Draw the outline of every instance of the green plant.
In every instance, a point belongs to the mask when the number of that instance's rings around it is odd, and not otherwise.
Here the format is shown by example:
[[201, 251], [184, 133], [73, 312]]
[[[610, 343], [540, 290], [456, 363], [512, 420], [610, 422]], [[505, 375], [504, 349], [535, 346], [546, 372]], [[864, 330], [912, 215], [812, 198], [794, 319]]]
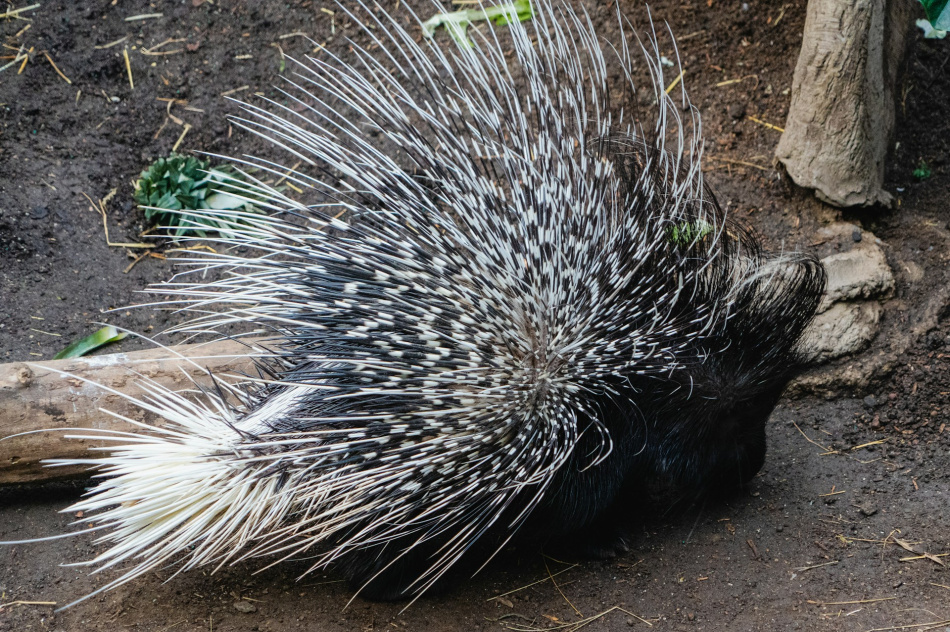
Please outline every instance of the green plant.
[[[210, 162], [193, 157], [173, 153], [167, 157], [158, 159], [142, 172], [136, 184], [134, 197], [137, 203], [144, 208], [146, 220], [166, 227], [175, 237], [190, 234], [206, 238], [208, 229], [226, 236], [236, 223], [243, 223], [232, 211], [258, 213], [262, 212], [248, 200], [255, 195], [245, 189], [246, 178], [244, 174], [227, 165], [210, 168]], [[205, 211], [191, 214], [187, 211]]]
[[685, 222], [667, 227], [669, 241], [676, 245], [683, 246], [687, 246], [700, 241], [712, 232], [713, 228], [708, 222], [700, 219], [691, 222]]
[[932, 170], [930, 166], [922, 159], [921, 159], [917, 166], [914, 170], [912, 174], [915, 179], [921, 181], [928, 179], [932, 176]]
[[940, 31], [946, 31], [950, 30], [950, 0], [920, 0], [924, 8], [928, 20], [932, 25], [933, 29]]
[[435, 15], [422, 24], [423, 30], [427, 37], [432, 37], [439, 26], [443, 27], [458, 44], [466, 48], [473, 48], [473, 44], [466, 34], [471, 22], [492, 20], [496, 25], [505, 25], [517, 22], [523, 22], [531, 19], [534, 15], [530, 0], [515, 0], [511, 3], [480, 9], [469, 9]]

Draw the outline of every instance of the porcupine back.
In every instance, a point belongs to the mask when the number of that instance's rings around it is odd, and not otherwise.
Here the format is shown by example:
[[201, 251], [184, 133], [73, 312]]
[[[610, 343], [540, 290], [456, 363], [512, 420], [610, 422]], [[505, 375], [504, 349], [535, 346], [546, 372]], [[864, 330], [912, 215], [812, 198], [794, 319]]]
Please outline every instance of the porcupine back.
[[[350, 63], [328, 55], [300, 63], [282, 91], [286, 104], [246, 105], [238, 124], [275, 142], [306, 166], [288, 179], [329, 197], [326, 205], [306, 206], [259, 182], [247, 189], [272, 215], [235, 214], [231, 235], [218, 241], [251, 251], [189, 255], [190, 271], [155, 289], [195, 315], [181, 332], [218, 331], [233, 323], [257, 323], [272, 335], [273, 358], [261, 362], [263, 382], [230, 386], [196, 400], [152, 386], [141, 404], [171, 422], [137, 437], [103, 435], [119, 444], [107, 455], [87, 460], [107, 478], [68, 511], [91, 512], [109, 548], [88, 563], [101, 568], [127, 566], [103, 591], [173, 561], [182, 570], [266, 555], [275, 560], [315, 555], [314, 569], [339, 561], [353, 582], [379, 597], [414, 596], [429, 588], [466, 555], [487, 556], [538, 514], [555, 537], [593, 525], [622, 489], [670, 469], [672, 446], [650, 439], [689, 436], [689, 420], [653, 414], [666, 400], [689, 403], [710, 357], [730, 348], [733, 324], [751, 320], [791, 332], [773, 355], [788, 358], [808, 316], [734, 306], [765, 300], [760, 280], [778, 275], [782, 286], [800, 298], [816, 284], [796, 281], [807, 267], [791, 256], [770, 264], [748, 237], [730, 228], [702, 182], [699, 117], [691, 107], [686, 121], [667, 92], [653, 34], [643, 49], [656, 103], [647, 113], [634, 109], [633, 58], [624, 37], [610, 53], [621, 70], [621, 85], [608, 85], [608, 63], [591, 21], [558, 1], [536, 0], [534, 20], [480, 31], [472, 48], [415, 42], [415, 33], [384, 13], [363, 7], [353, 16], [373, 45], [355, 49]], [[251, 160], [267, 172], [284, 173], [277, 164]], [[204, 281], [207, 270], [225, 271], [225, 278]], [[699, 459], [681, 458], [691, 472]]]

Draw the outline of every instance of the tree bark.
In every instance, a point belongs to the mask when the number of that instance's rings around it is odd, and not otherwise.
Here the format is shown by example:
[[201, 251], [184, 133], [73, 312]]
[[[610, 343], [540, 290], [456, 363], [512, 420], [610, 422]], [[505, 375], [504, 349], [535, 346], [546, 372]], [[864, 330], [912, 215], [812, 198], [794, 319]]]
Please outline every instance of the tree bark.
[[837, 207], [892, 204], [892, 195], [883, 189], [885, 161], [894, 128], [899, 75], [912, 27], [913, 7], [911, 0], [809, 0], [802, 47], [794, 74], [790, 108], [784, 132], [776, 150], [776, 156], [796, 185], [815, 190], [818, 198]]
[[252, 348], [234, 341], [221, 341], [213, 343], [177, 346], [171, 350], [194, 360], [194, 364], [184, 361], [172, 351], [158, 349], [56, 361], [0, 364], [0, 485], [77, 477], [88, 473], [86, 466], [44, 467], [41, 462], [46, 459], [86, 458], [91, 447], [113, 444], [111, 442], [67, 439], [65, 429], [99, 428], [127, 432], [141, 432], [141, 428], [102, 411], [106, 410], [136, 421], [162, 425], [161, 420], [137, 407], [121, 395], [136, 396], [143, 394], [139, 385], [142, 378], [147, 378], [173, 390], [193, 388], [192, 378], [207, 384], [207, 370], [220, 374], [253, 371]]

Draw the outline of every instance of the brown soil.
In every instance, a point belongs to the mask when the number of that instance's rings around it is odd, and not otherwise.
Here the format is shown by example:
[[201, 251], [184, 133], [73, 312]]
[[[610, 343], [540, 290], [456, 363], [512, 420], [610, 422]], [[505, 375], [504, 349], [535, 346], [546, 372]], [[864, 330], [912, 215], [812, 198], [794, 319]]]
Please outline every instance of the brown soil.
[[[897, 146], [887, 185], [902, 201], [897, 211], [860, 211], [847, 216], [882, 238], [898, 278], [898, 295], [886, 304], [885, 329], [862, 359], [893, 354], [870, 386], [835, 399], [785, 400], [773, 416], [769, 460], [746, 494], [651, 521], [636, 534], [633, 551], [613, 561], [566, 564], [527, 552], [507, 551], [491, 567], [445, 596], [421, 599], [410, 608], [356, 600], [331, 574], [296, 578], [307, 566], [286, 564], [254, 575], [255, 565], [174, 577], [161, 571], [62, 612], [36, 602], [66, 603], [91, 591], [109, 576], [59, 564], [91, 559], [98, 548], [88, 536], [0, 548], [0, 630], [458, 630], [547, 629], [607, 612], [585, 630], [867, 630], [950, 621], [950, 524], [946, 507], [950, 488], [950, 371], [950, 324], [947, 320], [950, 168], [950, 41], [918, 41], [906, 79]], [[150, 257], [125, 270], [141, 251], [107, 246], [101, 218], [87, 202], [117, 191], [106, 206], [111, 240], [133, 243], [147, 226], [132, 200], [131, 182], [152, 159], [168, 153], [185, 129], [171, 116], [190, 125], [182, 150], [281, 157], [273, 149], [231, 127], [223, 114], [236, 112], [221, 93], [246, 86], [234, 96], [273, 95], [282, 54], [300, 57], [314, 48], [297, 31], [345, 55], [346, 36], [360, 37], [339, 11], [333, 19], [319, 2], [117, 2], [48, 3], [0, 23], [7, 56], [22, 45], [31, 52], [28, 64], [0, 72], [0, 361], [47, 358], [103, 321], [154, 335], [171, 316], [145, 309], [104, 313], [139, 300], [136, 291], [173, 273], [169, 263]], [[782, 125], [804, 20], [804, 2], [659, 0], [650, 7], [657, 23], [668, 20], [677, 36], [691, 97], [704, 116], [708, 179], [734, 217], [758, 230], [769, 247], [812, 247], [816, 226], [837, 214], [784, 184], [770, 165], [779, 133], [750, 119]], [[68, 532], [74, 516], [56, 513], [78, 497], [79, 484], [0, 491], [0, 540], [24, 539]], [[614, 29], [612, 6], [587, 5], [608, 38]], [[647, 23], [644, 7], [625, 0], [622, 6], [640, 26]], [[894, 351], [891, 333], [916, 331], [909, 347]], [[934, 176], [920, 183], [911, 174], [922, 159], [932, 167]], [[123, 53], [127, 46], [135, 85], [130, 89]], [[555, 578], [494, 599], [563, 569]], [[162, 17], [127, 21], [132, 16], [161, 12]], [[920, 321], [924, 304], [937, 316]], [[72, 84], [58, 76], [44, 50]]]

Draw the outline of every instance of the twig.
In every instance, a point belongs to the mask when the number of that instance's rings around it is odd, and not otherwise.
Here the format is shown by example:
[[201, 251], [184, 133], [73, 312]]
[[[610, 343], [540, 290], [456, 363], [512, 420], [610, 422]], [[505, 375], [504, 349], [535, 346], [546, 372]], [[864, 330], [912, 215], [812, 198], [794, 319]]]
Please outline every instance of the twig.
[[149, 14], [141, 14], [128, 17], [125, 18], [125, 21], [129, 22], [134, 21], [138, 21], [148, 19], [154, 19], [163, 17], [163, 13], [153, 13]]
[[28, 328], [32, 331], [33, 331], [47, 335], [56, 337], [60, 337], [63, 335], [56, 333], [49, 332], [42, 330], [41, 330], [34, 328]]
[[713, 85], [716, 87], [722, 87], [733, 84], [737, 83], [741, 83], [747, 79], [752, 78], [756, 80], [756, 88], [758, 84], [758, 75], [749, 75], [739, 78], [726, 80]]
[[486, 601], [495, 600], [512, 594], [536, 585], [547, 581], [558, 575], [562, 574], [578, 566], [578, 564], [574, 564], [569, 567], [558, 572], [526, 585], [492, 597]]
[[30, 59], [29, 54], [33, 52], [33, 47], [31, 47], [27, 53], [23, 55], [22, 59], [22, 63], [17, 73], [18, 75], [22, 73], [26, 65]]
[[578, 616], [583, 617], [582, 613], [578, 610], [576, 606], [569, 600], [561, 589], [558, 585], [554, 577], [549, 568], [546, 560], [543, 560], [544, 565], [547, 572], [551, 581], [554, 586], [571, 608], [575, 611]]
[[885, 439], [873, 441], [855, 446], [849, 449], [853, 451], [860, 449], [884, 443], [888, 440]]
[[123, 48], [123, 55], [127, 71], [129, 81], [131, 90], [134, 90], [134, 84], [131, 66], [127, 48]]
[[169, 38], [160, 43], [147, 49], [141, 49], [140, 53], [144, 55], [151, 56], [169, 55], [179, 53], [183, 51], [183, 49], [176, 49], [169, 51], [159, 51], [158, 49], [168, 44], [187, 41], [186, 38], [177, 39]]
[[184, 123], [184, 128], [181, 134], [178, 139], [173, 146], [171, 151], [173, 152], [177, 151], [178, 148], [184, 139], [186, 135], [191, 128], [191, 125], [187, 123]]
[[153, 137], [153, 140], [157, 140], [157, 139], [167, 124], [170, 119], [166, 116], [163, 120], [162, 124], [156, 132]]
[[813, 569], [831, 565], [835, 565], [840, 562], [836, 560], [820, 564], [795, 568], [794, 570], [798, 572], [802, 572]]
[[706, 29], [701, 29], [701, 30], [693, 32], [689, 34], [677, 38], [677, 43], [679, 43], [687, 40], [702, 34], [706, 32]]
[[808, 600], [807, 603], [826, 606], [829, 605], [842, 605], [865, 604], [893, 600], [897, 599], [897, 597], [889, 597], [885, 598], [878, 598], [863, 600], [833, 602], [827, 602]]
[[243, 86], [226, 91], [220, 94], [220, 96], [225, 97], [238, 92], [244, 91], [249, 89], [250, 87], [248, 84]]
[[[549, 632], [554, 631], [575, 632], [615, 611], [620, 611], [636, 619], [652, 628], [652, 623], [645, 619], [619, 606], [614, 606], [607, 610], [587, 618], [582, 619], [574, 622], [566, 622], [547, 628], [530, 627], [526, 625], [504, 625], [507, 629], [522, 632]], [[490, 621], [499, 622], [506, 618], [515, 617], [523, 619], [527, 619], [527, 617], [513, 613], [494, 619], [489, 619]]]
[[709, 155], [709, 158], [730, 164], [734, 164], [743, 166], [750, 167], [764, 171], [770, 171], [770, 169], [754, 163], [743, 161], [729, 159], [716, 156], [712, 155]]
[[43, 51], [43, 54], [59, 76], [71, 86], [72, 82], [56, 65], [50, 56], [47, 51]]
[[129, 34], [125, 36], [112, 42], [102, 45], [95, 45], [94, 48], [99, 50], [106, 49], [110, 48], [119, 44], [123, 42], [129, 38]]
[[779, 127], [775, 125], [765, 122], [755, 117], [749, 116], [747, 118], [752, 121], [770, 129], [783, 133], [785, 132], [784, 128]]
[[807, 436], [797, 424], [793, 422], [794, 427], [798, 430], [807, 441], [820, 448], [827, 454], [837, 454], [838, 452], [829, 447], [824, 446]]
[[881, 628], [876, 628], [868, 630], [867, 632], [883, 632], [913, 628], [922, 628], [927, 626], [934, 627], [939, 627], [945, 625], [950, 624], [950, 619], [946, 620], [915, 624], [911, 624]]
[[57, 605], [57, 602], [45, 601], [34, 601], [16, 600], [8, 603], [0, 604], [0, 611], [3, 611], [5, 608], [17, 605], [32, 605], [49, 606], [53, 606]]
[[[926, 552], [922, 552], [914, 548], [911, 544], [904, 540], [898, 538], [894, 538], [894, 542], [907, 551], [921, 557], [915, 558], [905, 558], [901, 560], [926, 558], [942, 566], [946, 564], [935, 555]], [[945, 556], [948, 554], [942, 554], [939, 556]]]
[[[17, 54], [12, 61], [0, 67], [0, 71], [2, 71], [9, 67], [14, 65], [22, 61], [24, 66], [28, 58], [28, 54], [24, 53], [24, 45], [21, 44]], [[22, 72], [22, 68], [21, 66], [20, 72]]]
[[107, 224], [107, 214], [105, 209], [105, 205], [117, 191], [114, 188], [106, 197], [100, 200], [98, 204], [91, 199], [85, 192], [82, 192], [83, 196], [89, 201], [93, 209], [100, 214], [102, 218], [105, 236], [107, 245], [114, 247], [139, 248], [154, 248], [156, 244], [116, 242], [111, 242]]
[[686, 69], [682, 69], [677, 77], [671, 83], [664, 91], [668, 96], [675, 87], [682, 79]]
[[[39, 3], [16, 9], [9, 10], [4, 13], [0, 14], [0, 18], [6, 18], [15, 17], [19, 15], [20, 13], [32, 10], [40, 7], [42, 5]], [[28, 603], [26, 602], [13, 602], [16, 603]]]

